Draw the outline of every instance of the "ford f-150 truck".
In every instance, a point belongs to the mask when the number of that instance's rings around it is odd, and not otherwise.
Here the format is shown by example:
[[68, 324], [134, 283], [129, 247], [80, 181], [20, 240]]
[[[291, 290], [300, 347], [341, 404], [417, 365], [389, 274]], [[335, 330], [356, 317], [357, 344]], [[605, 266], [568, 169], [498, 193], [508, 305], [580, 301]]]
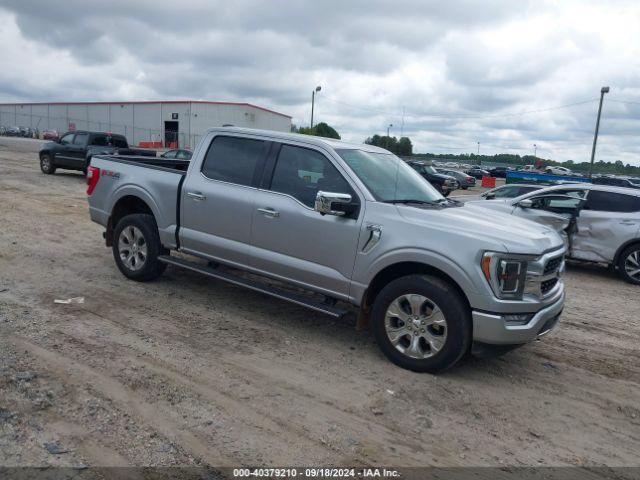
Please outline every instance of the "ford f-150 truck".
[[45, 143], [39, 153], [40, 168], [44, 174], [54, 174], [57, 168], [82, 171], [86, 173], [93, 155], [100, 154], [138, 155], [149, 156], [156, 156], [156, 152], [151, 150], [140, 150], [130, 148], [126, 139], [123, 135], [102, 132], [75, 131], [65, 133], [61, 138]]
[[192, 160], [165, 164], [163, 159], [114, 156], [94, 156], [87, 177], [91, 219], [106, 227], [105, 238], [120, 271], [131, 280], [148, 281], [162, 274], [167, 265], [181, 267], [339, 317], [357, 307], [359, 326], [370, 325], [381, 350], [396, 364], [415, 371], [438, 372], [455, 364], [467, 352], [478, 355], [501, 353], [541, 337], [555, 327], [564, 305], [563, 273], [565, 248], [561, 237], [550, 228], [525, 220], [448, 200], [403, 161], [384, 149], [305, 135], [222, 127], [209, 130], [193, 153]]

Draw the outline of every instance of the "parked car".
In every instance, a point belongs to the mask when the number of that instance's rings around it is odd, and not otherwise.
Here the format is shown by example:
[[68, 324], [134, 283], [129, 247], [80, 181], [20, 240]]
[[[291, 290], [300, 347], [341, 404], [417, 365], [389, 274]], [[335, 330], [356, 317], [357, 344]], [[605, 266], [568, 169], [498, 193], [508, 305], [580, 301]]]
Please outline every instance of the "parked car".
[[632, 188], [640, 189], [640, 180], [636, 179], [632, 179], [624, 177], [603, 176], [599, 177], [592, 177], [592, 184], [614, 186]]
[[509, 167], [500, 166], [496, 167], [493, 167], [489, 169], [489, 175], [493, 177], [500, 178], [506, 178], [506, 176], [507, 172], [512, 170], [513, 169]]
[[465, 203], [468, 202], [480, 200], [497, 200], [509, 198], [514, 198], [525, 194], [534, 191], [544, 188], [542, 185], [524, 184], [506, 184], [484, 192], [478, 195], [462, 195], [454, 198], [457, 200]]
[[455, 162], [447, 162], [443, 165], [449, 168], [458, 168], [459, 165]]
[[559, 175], [567, 176], [574, 175], [574, 173], [569, 169], [564, 167], [558, 166], [547, 166], [544, 171], [548, 174]]
[[473, 168], [466, 170], [465, 173], [477, 179], [481, 179], [486, 176], [490, 176], [489, 172], [486, 170], [479, 168]]
[[187, 160], [191, 159], [192, 155], [192, 151], [185, 149], [173, 149], [166, 152], [159, 156], [163, 158], [174, 159], [183, 159]]
[[476, 182], [475, 178], [463, 172], [457, 170], [443, 169], [437, 169], [438, 172], [443, 174], [448, 175], [456, 179], [460, 188], [465, 190], [471, 187], [475, 186]]
[[130, 148], [126, 139], [123, 135], [101, 132], [76, 131], [65, 133], [62, 137], [54, 141], [44, 144], [39, 153], [40, 167], [43, 173], [52, 174], [59, 168], [86, 172], [92, 157], [97, 154], [141, 155], [146, 156], [156, 156], [156, 152], [149, 150], [139, 150]]
[[59, 138], [59, 134], [57, 130], [51, 129], [46, 129], [48, 130], [44, 130], [42, 134], [42, 138], [45, 140], [56, 140]]
[[568, 246], [568, 257], [577, 260], [605, 263], [614, 267], [622, 278], [631, 283], [640, 284], [640, 190], [583, 183], [578, 184], [554, 186], [532, 192], [512, 199], [490, 202], [467, 202], [466, 206], [474, 204], [504, 212], [551, 226], [564, 235]]
[[[157, 168], [165, 159], [95, 155], [87, 175], [90, 218], [106, 228], [105, 238], [119, 270], [129, 279], [146, 282], [160, 276], [168, 264], [186, 269], [270, 295], [339, 318], [349, 311], [335, 302], [342, 300], [359, 310], [359, 325], [370, 324], [379, 346], [392, 362], [415, 371], [437, 372], [452, 366], [467, 352], [478, 355], [501, 352], [539, 338], [555, 327], [564, 305], [564, 285], [561, 274], [565, 249], [561, 236], [547, 227], [499, 213], [483, 216], [445, 198], [405, 162], [382, 148], [311, 136], [236, 128], [213, 128], [204, 135], [190, 162], [182, 161], [189, 169]], [[267, 277], [296, 288], [296, 292], [265, 283]], [[252, 278], [236, 274], [237, 270], [255, 274]], [[172, 250], [189, 255], [172, 256]]]
[[7, 129], [5, 133], [6, 136], [11, 136], [16, 137], [21, 136], [21, 131], [20, 127], [16, 126], [15, 126]]
[[409, 161], [408, 164], [441, 193], [445, 197], [458, 188], [458, 183], [456, 179], [450, 176], [439, 173], [437, 171], [433, 166], [427, 163], [419, 161]]

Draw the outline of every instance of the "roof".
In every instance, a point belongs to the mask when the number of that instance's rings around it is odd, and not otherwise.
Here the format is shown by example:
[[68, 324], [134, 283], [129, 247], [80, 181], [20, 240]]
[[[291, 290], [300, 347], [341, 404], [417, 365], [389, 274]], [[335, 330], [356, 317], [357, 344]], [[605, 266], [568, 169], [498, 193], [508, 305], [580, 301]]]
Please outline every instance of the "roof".
[[583, 182], [578, 183], [564, 184], [551, 186], [544, 189], [545, 192], [552, 192], [556, 190], [563, 190], [568, 187], [574, 189], [595, 190], [632, 195], [640, 196], [640, 189], [604, 185], [600, 185]]
[[236, 127], [216, 127], [208, 130], [208, 132], [225, 132], [242, 133], [269, 137], [270, 139], [295, 141], [302, 142], [317, 146], [326, 147], [333, 149], [355, 149], [378, 153], [391, 154], [389, 151], [381, 148], [363, 143], [361, 144], [334, 139], [304, 134], [280, 132], [268, 130], [264, 130]]
[[121, 105], [144, 104], [181, 104], [185, 103], [196, 104], [219, 105], [236, 106], [242, 106], [254, 108], [291, 119], [292, 117], [288, 115], [263, 107], [245, 102], [228, 102], [212, 101], [190, 100], [151, 100], [149, 101], [105, 101], [83, 102], [26, 102], [0, 103], [3, 106], [15, 106], [58, 105], [110, 105], [114, 104]]

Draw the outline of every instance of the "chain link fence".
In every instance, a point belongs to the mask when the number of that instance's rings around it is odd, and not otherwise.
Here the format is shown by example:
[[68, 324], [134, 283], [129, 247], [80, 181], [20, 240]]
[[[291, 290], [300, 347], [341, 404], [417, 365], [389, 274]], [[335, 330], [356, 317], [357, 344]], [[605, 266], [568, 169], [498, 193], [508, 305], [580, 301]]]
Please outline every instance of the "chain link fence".
[[189, 135], [183, 132], [145, 128], [128, 124], [90, 120], [86, 118], [75, 118], [71, 116], [38, 115], [27, 113], [19, 113], [15, 110], [0, 110], [0, 135], [6, 135], [39, 138], [43, 139], [43, 133], [47, 130], [55, 130], [61, 136], [68, 131], [83, 130], [115, 133], [124, 135], [131, 145], [152, 148], [188, 148], [193, 149], [202, 135]]

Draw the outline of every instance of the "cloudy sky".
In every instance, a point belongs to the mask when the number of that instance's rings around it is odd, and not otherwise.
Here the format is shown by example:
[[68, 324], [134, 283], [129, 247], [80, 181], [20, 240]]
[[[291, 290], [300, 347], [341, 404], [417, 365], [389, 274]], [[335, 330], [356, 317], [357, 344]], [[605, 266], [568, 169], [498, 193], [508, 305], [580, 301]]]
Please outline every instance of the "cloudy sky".
[[315, 119], [335, 126], [345, 139], [360, 142], [373, 133], [384, 133], [390, 122], [392, 135], [409, 135], [418, 152], [460, 153], [476, 151], [478, 141], [482, 153], [506, 152], [532, 155], [536, 143], [539, 156], [561, 160], [589, 160], [600, 87], [608, 84], [612, 91], [605, 98], [597, 158], [640, 165], [640, 5], [639, 1], [507, 0], [396, 0], [392, 1], [194, 0], [172, 1], [152, 0], [95, 2], [78, 0], [0, 0], [0, 101], [68, 101], [190, 99], [250, 102], [289, 114], [297, 125], [309, 125], [311, 92], [317, 84], [323, 87], [317, 97]]

